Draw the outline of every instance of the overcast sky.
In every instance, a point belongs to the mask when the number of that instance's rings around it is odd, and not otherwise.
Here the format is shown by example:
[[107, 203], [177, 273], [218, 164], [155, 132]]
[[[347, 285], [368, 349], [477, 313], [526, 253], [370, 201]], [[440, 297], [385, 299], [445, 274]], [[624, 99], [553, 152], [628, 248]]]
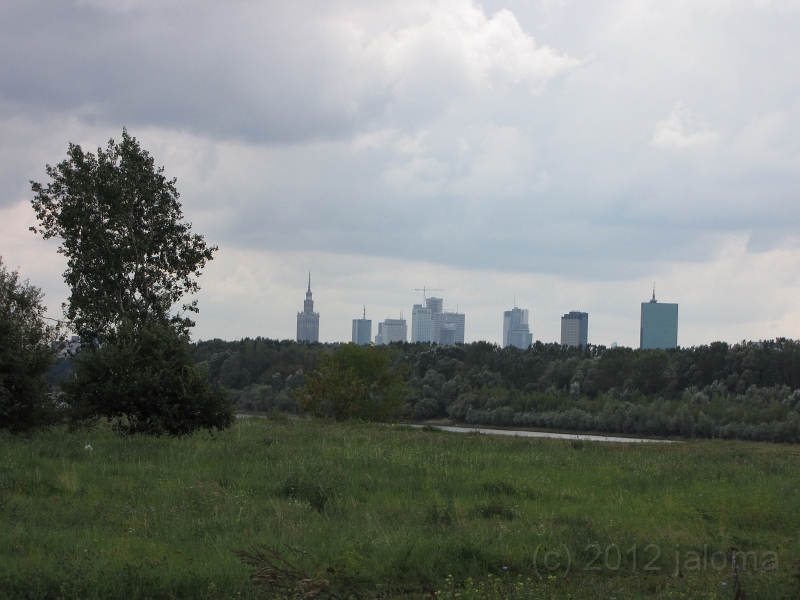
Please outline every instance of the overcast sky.
[[68, 294], [61, 278], [66, 263], [51, 245], [26, 230], [35, 222], [29, 180], [46, 182], [45, 165], [63, 161], [70, 141], [92, 151], [128, 129], [177, 182], [186, 217], [220, 252], [202, 276], [195, 338], [293, 337], [310, 269], [322, 341], [349, 340], [352, 320], [365, 308], [374, 325], [423, 301], [417, 287], [444, 288], [445, 307], [466, 312], [466, 339], [501, 341], [503, 309], [528, 308], [534, 340], [558, 341], [561, 315], [571, 309], [589, 312], [589, 342], [638, 346], [639, 304], [649, 298], [655, 281], [658, 300], [680, 303], [679, 345], [800, 335], [800, 0], [579, 1], [355, 0], [9, 0], [0, 5], [0, 256], [44, 291], [53, 317]]

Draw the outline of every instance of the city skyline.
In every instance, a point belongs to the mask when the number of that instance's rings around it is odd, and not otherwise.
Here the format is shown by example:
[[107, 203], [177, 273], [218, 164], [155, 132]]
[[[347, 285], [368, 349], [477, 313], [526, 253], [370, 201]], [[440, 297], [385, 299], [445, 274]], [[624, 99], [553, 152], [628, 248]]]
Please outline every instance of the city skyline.
[[[465, 314], [443, 308], [444, 302], [442, 298], [432, 297], [428, 298], [423, 295], [425, 305], [415, 303], [412, 308], [411, 336], [409, 338], [407, 321], [403, 318], [397, 319], [388, 318], [378, 323], [376, 337], [371, 337], [371, 320], [366, 318], [366, 304], [362, 308], [362, 318], [352, 320], [351, 342], [360, 345], [381, 345], [397, 341], [406, 341], [452, 345], [465, 342], [464, 333]], [[651, 300], [640, 303], [639, 349], [666, 349], [678, 347], [678, 303], [657, 303], [654, 283]], [[529, 326], [529, 311], [515, 306], [511, 311], [503, 311], [502, 338], [499, 347], [514, 346], [524, 350], [537, 340], [547, 344], [548, 340], [535, 337]], [[560, 318], [560, 339], [555, 341], [563, 346], [585, 346], [591, 343], [588, 339], [588, 312], [570, 311]], [[617, 342], [602, 344], [595, 341], [594, 345], [620, 346]], [[307, 295], [306, 308], [310, 292], [310, 275]]]
[[205, 3], [96, 0], [56, 3], [31, 0], [0, 4], [0, 46], [13, 60], [0, 64], [0, 210], [0, 254], [7, 265], [44, 290], [47, 316], [58, 319], [69, 293], [61, 278], [66, 266], [54, 240], [43, 241], [27, 229], [36, 224], [29, 181], [46, 181], [45, 165], [63, 161], [70, 142], [94, 153], [127, 128], [176, 184], [185, 218], [218, 252], [202, 273], [193, 339], [233, 339], [264, 333], [287, 340], [297, 333], [285, 315], [296, 313], [306, 285], [296, 279], [301, 266], [312, 269], [320, 294], [320, 341], [346, 340], [364, 302], [376, 323], [420, 302], [413, 290], [428, 282], [466, 316], [465, 340], [503, 341], [497, 315], [516, 304], [529, 308], [533, 338], [559, 341], [559, 316], [575, 307], [592, 315], [591, 343], [639, 345], [639, 307], [655, 278], [665, 297], [680, 300], [680, 345], [800, 336], [800, 241], [797, 191], [800, 187], [800, 47], [796, 42], [800, 13], [791, 2], [632, 3], [616, 0], [588, 5], [540, 0], [414, 0], [381, 2]]

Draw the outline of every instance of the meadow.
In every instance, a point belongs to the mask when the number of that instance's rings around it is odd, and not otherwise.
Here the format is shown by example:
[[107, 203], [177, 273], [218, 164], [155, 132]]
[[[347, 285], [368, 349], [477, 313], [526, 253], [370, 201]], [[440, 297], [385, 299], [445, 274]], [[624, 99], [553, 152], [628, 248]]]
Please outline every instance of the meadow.
[[[613, 444], [454, 433], [400, 426], [278, 418], [239, 420], [231, 430], [175, 438], [119, 437], [105, 427], [75, 432], [57, 429], [24, 437], [0, 433], [0, 598], [272, 598], [270, 589], [250, 583], [252, 571], [234, 552], [266, 543], [315, 580], [326, 579], [336, 597], [544, 598], [734, 598], [741, 587], [749, 598], [800, 598], [797, 560], [800, 556], [800, 446], [713, 440], [665, 444]], [[738, 576], [731, 571], [732, 547], [737, 549]]]

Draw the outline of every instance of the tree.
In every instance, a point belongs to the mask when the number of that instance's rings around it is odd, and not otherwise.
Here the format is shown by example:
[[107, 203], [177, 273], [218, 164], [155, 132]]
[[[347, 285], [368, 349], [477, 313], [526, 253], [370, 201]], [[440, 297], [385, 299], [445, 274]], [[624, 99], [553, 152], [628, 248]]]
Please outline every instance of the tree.
[[20, 281], [17, 270], [9, 272], [3, 264], [0, 256], [0, 428], [16, 431], [23, 431], [49, 424], [54, 412], [53, 403], [49, 401], [43, 375], [54, 362], [55, 354], [52, 343], [56, 338], [59, 327], [47, 325], [44, 319], [43, 295], [40, 289], [30, 285], [28, 281]]
[[[174, 179], [168, 181], [150, 156], [124, 128], [120, 145], [110, 140], [106, 150], [99, 148], [96, 156], [70, 143], [67, 159], [46, 171], [52, 180], [47, 186], [31, 181], [35, 197], [32, 203], [41, 226], [32, 229], [47, 239], [60, 238], [59, 252], [69, 259], [64, 277], [72, 292], [64, 314], [82, 338], [83, 350], [76, 363], [76, 377], [63, 385], [73, 421], [85, 421], [106, 416], [122, 433], [183, 434], [198, 428], [223, 428], [232, 424], [231, 406], [224, 392], [193, 366], [187, 332], [194, 323], [182, 314], [171, 315], [172, 307], [185, 295], [199, 290], [196, 279], [217, 248], [207, 246], [202, 236], [191, 233], [191, 223], [184, 223]], [[183, 311], [197, 312], [196, 301], [183, 305]]]
[[301, 406], [305, 410], [318, 417], [331, 417], [338, 420], [359, 419], [374, 421], [388, 421], [398, 418], [404, 410], [407, 391], [404, 377], [410, 369], [404, 362], [392, 367], [391, 348], [384, 348], [347, 344], [324, 358], [317, 369], [312, 372], [298, 394]]
[[[100, 340], [124, 320], [139, 322], [155, 317], [166, 319], [185, 331], [195, 323], [179, 315], [170, 316], [170, 309], [186, 294], [192, 294], [199, 289], [196, 279], [217, 248], [207, 246], [202, 236], [191, 233], [191, 224], [184, 222], [175, 179], [167, 180], [163, 174], [163, 167], [155, 170], [153, 158], [123, 129], [121, 144], [109, 141], [106, 151], [98, 147], [97, 155], [86, 153], [78, 145], [70, 144], [67, 159], [53, 167], [47, 165], [46, 170], [52, 181], [45, 186], [32, 181], [32, 189], [36, 195], [32, 201], [40, 226], [30, 228], [45, 239], [60, 238], [58, 252], [66, 256], [69, 262], [64, 277], [71, 291], [65, 315], [85, 342]], [[195, 301], [182, 307], [184, 311], [197, 312]]]

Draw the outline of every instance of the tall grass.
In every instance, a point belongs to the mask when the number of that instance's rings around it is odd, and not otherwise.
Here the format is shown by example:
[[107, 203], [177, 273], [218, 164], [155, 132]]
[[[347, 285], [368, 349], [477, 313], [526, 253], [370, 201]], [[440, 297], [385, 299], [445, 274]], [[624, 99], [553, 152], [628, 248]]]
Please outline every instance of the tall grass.
[[[387, 596], [411, 593], [507, 595], [510, 585], [524, 584], [516, 596], [585, 597], [586, 590], [601, 590], [619, 598], [676, 593], [725, 596], [731, 570], [675, 570], [676, 551], [682, 568], [691, 552], [728, 554], [732, 546], [761, 558], [774, 551], [778, 569], [745, 572], [748, 598], [791, 594], [791, 562], [800, 556], [800, 447], [716, 441], [675, 444], [615, 444], [482, 436], [366, 424], [300, 420], [242, 420], [226, 432], [178, 438], [118, 437], [105, 429], [74, 433], [57, 430], [28, 437], [0, 436], [0, 598], [256, 598], [260, 590], [249, 583], [249, 571], [232, 552], [261, 544], [304, 551], [309, 561], [327, 568], [354, 592]], [[560, 559], [561, 569], [546, 570], [544, 553], [551, 552], [550, 565]], [[651, 565], [661, 571], [642, 571], [658, 547], [660, 555]], [[636, 570], [630, 550], [635, 544], [638, 553]], [[571, 573], [565, 573], [565, 560], [572, 560]], [[600, 562], [590, 563], [599, 548]]]

